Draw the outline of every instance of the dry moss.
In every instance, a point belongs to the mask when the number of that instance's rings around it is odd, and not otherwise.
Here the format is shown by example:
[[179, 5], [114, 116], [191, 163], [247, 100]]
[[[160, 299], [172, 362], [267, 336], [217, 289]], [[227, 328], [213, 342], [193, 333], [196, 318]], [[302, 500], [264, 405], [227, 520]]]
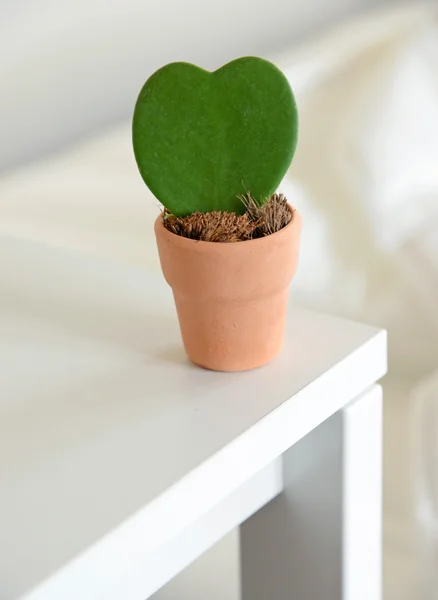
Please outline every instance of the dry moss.
[[192, 239], [213, 242], [234, 242], [251, 238], [255, 227], [253, 222], [249, 218], [247, 213], [239, 216], [233, 213], [214, 211], [215, 212], [203, 213], [197, 212], [185, 217], [176, 217], [169, 215], [165, 215], [164, 220], [164, 224], [167, 229], [173, 233]]
[[258, 205], [249, 192], [240, 198], [246, 209], [244, 215], [237, 215], [233, 213], [218, 211], [203, 213], [197, 212], [185, 217], [176, 217], [164, 211], [163, 220], [164, 226], [174, 234], [196, 240], [214, 242], [233, 242], [244, 241], [263, 237], [279, 231], [290, 222], [293, 216], [287, 205], [287, 200], [283, 194], [275, 194], [262, 206]]

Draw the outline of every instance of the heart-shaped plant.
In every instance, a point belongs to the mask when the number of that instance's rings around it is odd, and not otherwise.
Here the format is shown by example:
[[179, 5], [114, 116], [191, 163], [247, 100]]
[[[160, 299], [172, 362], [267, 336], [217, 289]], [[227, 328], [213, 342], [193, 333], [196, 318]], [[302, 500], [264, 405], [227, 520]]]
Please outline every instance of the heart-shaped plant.
[[241, 213], [246, 209], [238, 197], [248, 192], [259, 203], [263, 203], [275, 192], [291, 163], [297, 143], [298, 123], [296, 103], [288, 81], [282, 72], [272, 63], [258, 57], [243, 57], [235, 60], [210, 73], [194, 65], [180, 62], [168, 64], [157, 71], [146, 81], [137, 99], [133, 119], [133, 147], [139, 170], [146, 184], [161, 203], [175, 216], [184, 216], [196, 212], [223, 211]]

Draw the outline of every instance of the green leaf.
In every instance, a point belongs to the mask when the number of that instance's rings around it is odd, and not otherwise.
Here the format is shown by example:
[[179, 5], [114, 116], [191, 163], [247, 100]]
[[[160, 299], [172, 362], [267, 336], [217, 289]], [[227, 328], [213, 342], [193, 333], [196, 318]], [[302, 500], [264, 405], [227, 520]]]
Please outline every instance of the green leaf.
[[161, 203], [174, 215], [183, 216], [198, 211], [205, 212], [220, 210], [241, 213], [244, 209], [237, 196], [249, 191], [258, 202], [264, 202], [275, 192], [291, 163], [297, 143], [298, 119], [295, 99], [286, 77], [275, 65], [261, 58], [245, 57], [233, 61], [213, 72], [206, 71], [192, 64], [179, 62], [166, 65], [154, 73], [145, 83], [136, 102], [133, 119], [133, 147], [139, 170], [146, 184]]

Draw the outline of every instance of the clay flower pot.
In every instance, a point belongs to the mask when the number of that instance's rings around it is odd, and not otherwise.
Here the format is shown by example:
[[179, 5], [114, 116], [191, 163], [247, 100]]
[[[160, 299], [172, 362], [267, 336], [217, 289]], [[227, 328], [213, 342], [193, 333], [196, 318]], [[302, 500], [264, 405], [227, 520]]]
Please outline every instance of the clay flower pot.
[[199, 366], [218, 371], [238, 371], [252, 369], [267, 364], [279, 354], [283, 345], [290, 283], [297, 267], [301, 224], [301, 218], [296, 209], [289, 224], [278, 232], [259, 239], [232, 243], [224, 243], [197, 241], [176, 235], [165, 228], [161, 216], [155, 221], [155, 231], [161, 265], [165, 279], [172, 288], [185, 350], [192, 361]]

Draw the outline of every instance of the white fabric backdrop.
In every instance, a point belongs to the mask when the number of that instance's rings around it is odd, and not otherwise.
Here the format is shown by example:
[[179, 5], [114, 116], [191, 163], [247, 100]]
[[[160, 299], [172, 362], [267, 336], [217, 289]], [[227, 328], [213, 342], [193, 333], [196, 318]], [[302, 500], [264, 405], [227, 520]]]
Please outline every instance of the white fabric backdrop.
[[136, 95], [145, 78], [162, 65], [175, 60], [185, 60], [212, 69], [236, 56], [247, 54], [261, 55], [287, 47], [291, 41], [363, 8], [392, 3], [396, 0], [270, 0], [71, 0], [0, 0], [0, 78], [2, 93], [0, 97], [0, 170], [31, 160], [45, 152], [58, 149], [88, 133], [130, 116]]

